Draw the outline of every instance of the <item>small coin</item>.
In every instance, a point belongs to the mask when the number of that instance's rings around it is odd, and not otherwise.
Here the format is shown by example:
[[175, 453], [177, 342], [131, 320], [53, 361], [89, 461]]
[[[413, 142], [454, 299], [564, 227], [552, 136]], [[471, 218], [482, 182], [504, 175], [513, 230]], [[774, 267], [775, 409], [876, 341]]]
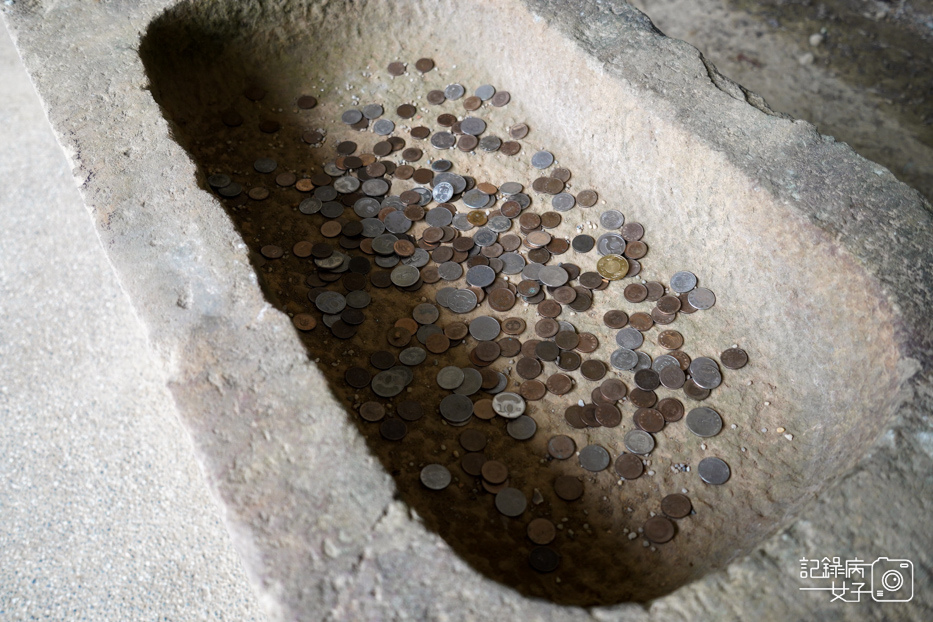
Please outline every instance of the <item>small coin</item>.
[[557, 435], [548, 440], [548, 451], [549, 455], [556, 459], [564, 460], [573, 456], [576, 450], [576, 445], [571, 437], [564, 435]]
[[646, 538], [650, 541], [656, 544], [661, 544], [669, 541], [675, 536], [675, 528], [673, 523], [667, 518], [660, 516], [653, 516], [646, 520], [643, 527], [643, 531]]
[[559, 565], [561, 557], [559, 553], [550, 548], [541, 546], [543, 547], [537, 547], [530, 552], [529, 557], [529, 565], [538, 572], [547, 573], [555, 571]]
[[734, 347], [721, 352], [720, 360], [724, 367], [731, 369], [739, 369], [745, 366], [748, 361], [748, 356], [746, 352], [740, 348]]
[[637, 455], [633, 453], [626, 453], [619, 456], [615, 463], [614, 467], [617, 474], [624, 479], [629, 480], [636, 479], [642, 475], [644, 471], [644, 464], [641, 458]]
[[434, 490], [442, 490], [450, 484], [452, 477], [450, 472], [445, 466], [438, 464], [428, 464], [421, 471], [420, 478], [423, 485], [429, 489]]
[[428, 58], [421, 58], [415, 62], [415, 66], [418, 71], [422, 73], [426, 73], [430, 71], [434, 68], [435, 64], [433, 60]]
[[497, 510], [502, 514], [509, 517], [516, 517], [521, 515], [525, 510], [527, 506], [527, 500], [523, 492], [515, 488], [509, 487], [505, 487], [496, 494], [495, 503]]
[[540, 545], [547, 545], [555, 539], [557, 531], [555, 525], [549, 520], [545, 518], [534, 518], [528, 525], [526, 533], [528, 538], [534, 543]]
[[611, 281], [624, 278], [629, 273], [629, 261], [620, 255], [614, 254], [607, 254], [600, 258], [597, 263], [597, 271], [602, 277]]
[[671, 518], [677, 519], [686, 517], [692, 512], [692, 505], [688, 496], [680, 493], [674, 493], [666, 496], [661, 500], [660, 508], [665, 515]]
[[579, 481], [576, 477], [565, 475], [556, 478], [553, 486], [555, 493], [559, 498], [565, 501], [574, 501], [578, 499], [583, 495], [584, 489], [583, 483]]
[[580, 466], [591, 472], [598, 472], [604, 470], [609, 466], [611, 459], [608, 451], [600, 445], [588, 445], [579, 451]]
[[709, 457], [700, 461], [697, 469], [701, 480], [708, 484], [717, 485], [724, 484], [731, 477], [731, 471], [727, 463], [716, 457]]
[[655, 441], [652, 435], [642, 430], [631, 430], [624, 436], [624, 446], [632, 453], [642, 455], [648, 454], [655, 448]]
[[686, 421], [686, 425], [691, 432], [700, 437], [711, 437], [716, 435], [722, 430], [722, 420], [720, 415], [714, 409], [707, 407], [699, 407], [693, 409], [687, 414]]

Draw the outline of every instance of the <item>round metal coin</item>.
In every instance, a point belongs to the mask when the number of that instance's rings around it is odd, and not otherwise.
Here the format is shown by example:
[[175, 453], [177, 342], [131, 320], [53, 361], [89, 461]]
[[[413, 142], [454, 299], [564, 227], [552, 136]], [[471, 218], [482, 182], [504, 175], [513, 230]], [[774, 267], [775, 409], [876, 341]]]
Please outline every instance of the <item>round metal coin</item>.
[[709, 457], [702, 460], [699, 464], [697, 469], [701, 480], [708, 484], [717, 485], [724, 484], [731, 477], [731, 471], [727, 463], [719, 458], [713, 457]]
[[720, 415], [714, 409], [707, 407], [699, 407], [693, 409], [687, 414], [686, 421], [686, 425], [691, 432], [700, 437], [711, 437], [716, 435], [722, 430], [722, 420]]
[[598, 472], [604, 470], [609, 466], [611, 459], [608, 451], [600, 445], [588, 445], [580, 451], [579, 457], [581, 466], [585, 469], [592, 472]]
[[450, 483], [452, 479], [451, 473], [447, 468], [439, 464], [428, 464], [421, 471], [420, 478], [423, 485], [432, 490], [441, 490], [447, 487]]
[[648, 454], [655, 448], [655, 441], [652, 435], [642, 430], [631, 430], [624, 436], [624, 446], [632, 453], [642, 455]]

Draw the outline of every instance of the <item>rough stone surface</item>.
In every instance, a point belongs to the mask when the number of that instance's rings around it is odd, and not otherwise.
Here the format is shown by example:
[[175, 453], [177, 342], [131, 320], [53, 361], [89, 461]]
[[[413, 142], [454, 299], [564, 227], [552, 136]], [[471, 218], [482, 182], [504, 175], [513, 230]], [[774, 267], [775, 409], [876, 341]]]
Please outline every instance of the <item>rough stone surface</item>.
[[[797, 452], [770, 472], [780, 514], [739, 525], [720, 520], [724, 537], [736, 536], [751, 554], [642, 608], [629, 604], [583, 611], [527, 599], [473, 571], [393, 497], [392, 480], [376, 464], [290, 329], [287, 319], [264, 300], [238, 234], [212, 199], [197, 187], [195, 165], [171, 138], [161, 112], [145, 89], [148, 81], [135, 47], [147, 25], [169, 3], [147, 2], [107, 8], [75, 3], [30, 3], [8, 16], [63, 146], [72, 152], [77, 176], [110, 257], [170, 374], [170, 387], [211, 485], [227, 508], [226, 519], [245, 562], [258, 579], [271, 618], [364, 618], [693, 619], [922, 617], [931, 600], [920, 589], [911, 604], [831, 604], [825, 594], [798, 591], [797, 560], [802, 557], [904, 557], [914, 560], [918, 587], [929, 583], [929, 532], [923, 518], [930, 508], [929, 369], [930, 206], [886, 171], [814, 131], [812, 126], [773, 115], [763, 101], [720, 75], [689, 46], [656, 33], [646, 18], [623, 3], [548, 3], [496, 4], [495, 9], [527, 26], [523, 63], [497, 68], [492, 55], [476, 57], [505, 82], [530, 89], [528, 67], [537, 67], [554, 94], [528, 110], [541, 119], [563, 112], [567, 123], [549, 126], [549, 142], [576, 170], [586, 170], [587, 154], [606, 148], [593, 134], [581, 139], [573, 120], [606, 130], [621, 180], [610, 187], [643, 214], [642, 220], [671, 237], [706, 235], [705, 244], [683, 251], [688, 262], [714, 250], [751, 259], [710, 273], [714, 290], [792, 301], [798, 315], [761, 314], [761, 334], [775, 337], [760, 352], [780, 379], [796, 379], [775, 352], [806, 351], [792, 364], [837, 369], [838, 388], [814, 399], [811, 428], [804, 428], [803, 404], [781, 404], [801, 422]], [[316, 10], [285, 2], [234, 10], [242, 29], [303, 18]], [[789, 520], [809, 502], [805, 515], [782, 534], [755, 547], [755, 541]], [[570, 74], [592, 89], [593, 100], [583, 102], [562, 81]], [[812, 387], [785, 385], [773, 394], [813, 399]], [[412, 6], [417, 19], [436, 19], [450, 7]], [[229, 13], [220, 5], [208, 13], [223, 34]], [[277, 50], [275, 33], [261, 29], [260, 50]], [[779, 414], [763, 413], [748, 422], [772, 428]], [[788, 336], [787, 321], [797, 321], [796, 342]], [[57, 53], [81, 45], [81, 57]], [[353, 469], [331, 468], [342, 459]], [[873, 367], [858, 364], [867, 353]], [[808, 468], [824, 473], [802, 478]]]

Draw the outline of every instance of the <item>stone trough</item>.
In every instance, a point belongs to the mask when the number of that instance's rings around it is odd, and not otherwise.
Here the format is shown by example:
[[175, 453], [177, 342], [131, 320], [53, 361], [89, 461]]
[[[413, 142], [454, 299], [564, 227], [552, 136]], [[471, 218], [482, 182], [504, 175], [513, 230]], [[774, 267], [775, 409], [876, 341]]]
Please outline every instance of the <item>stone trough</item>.
[[[76, 170], [106, 246], [158, 349], [174, 369], [173, 395], [247, 567], [273, 611], [286, 620], [327, 610], [347, 620], [382, 615], [383, 602], [416, 618], [429, 615], [444, 585], [472, 614], [522, 610], [547, 619], [583, 613], [574, 607], [611, 606], [663, 598], [754, 551], [851, 471], [899, 416], [923, 410], [929, 392], [932, 213], [917, 193], [808, 124], [776, 114], [761, 99], [723, 77], [690, 46], [660, 34], [645, 17], [624, 3], [507, 2], [296, 2], [190, 2], [145, 4], [150, 21], [138, 39], [138, 57], [58, 89], [37, 77], [67, 148], [74, 150]], [[270, 156], [298, 172], [321, 170], [337, 141], [352, 138], [368, 150], [379, 137], [338, 127], [341, 110], [375, 101], [389, 110], [449, 83], [498, 85], [513, 96], [507, 107], [489, 112], [490, 127], [525, 122], [532, 128], [518, 157], [451, 154], [455, 167], [495, 183], [535, 179], [530, 154], [547, 148], [573, 173], [574, 188], [598, 190], [598, 205], [565, 213], [562, 233], [612, 207], [644, 225], [650, 250], [639, 278], [667, 282], [677, 270], [690, 270], [718, 297], [714, 308], [676, 321], [692, 356], [712, 356], [737, 343], [750, 354], [747, 368], [724, 372], [724, 385], [706, 402], [723, 414], [724, 430], [703, 440], [670, 423], [652, 457], [653, 475], [622, 484], [613, 473], [585, 474], [586, 496], [574, 506], [549, 498], [521, 520], [503, 518], [456, 466], [457, 433], [430, 409], [399, 446], [386, 442], [352, 410], [361, 398], [342, 381], [347, 348], [322, 326], [299, 335], [288, 316], [307, 311], [291, 294], [301, 287], [257, 250], [275, 241], [289, 247], [321, 226], [285, 200], [276, 208], [226, 207], [205, 181], [210, 174], [246, 170], [257, 157]], [[514, 487], [548, 493], [553, 476], [584, 473], [575, 465], [541, 464], [548, 436], [569, 432], [559, 398], [537, 405], [538, 435], [523, 445], [502, 437], [490, 449], [514, 468]], [[658, 510], [661, 496], [687, 488], [696, 513], [678, 523], [675, 540], [657, 547], [627, 535]], [[559, 535], [560, 567], [552, 574], [530, 569], [525, 524], [539, 510], [576, 533]], [[611, 344], [614, 335], [600, 321], [608, 308], [632, 310], [618, 287], [596, 293], [593, 308], [572, 321]], [[405, 315], [436, 287], [416, 292], [374, 292], [373, 313]], [[622, 428], [572, 431], [578, 447], [597, 442], [617, 456], [633, 409], [628, 407]], [[417, 481], [422, 465], [446, 463], [464, 485], [434, 493]], [[271, 116], [283, 126], [274, 136], [251, 130], [232, 133], [218, 119], [232, 106], [252, 123]], [[707, 455], [723, 458], [733, 469], [730, 481], [719, 487], [700, 482], [694, 465]], [[432, 373], [416, 376], [413, 397], [429, 407], [439, 400]], [[85, 53], [101, 55], [115, 41], [136, 41], [128, 30], [108, 35], [100, 30]], [[332, 128], [323, 148], [313, 149], [295, 138], [314, 127]], [[28, 48], [39, 22], [26, 10], [14, 19]], [[380, 341], [386, 326], [362, 330], [355, 347]], [[320, 102], [312, 111], [297, 110], [295, 98], [310, 91]], [[433, 58], [437, 69], [422, 76], [410, 67], [420, 57]], [[392, 79], [384, 68], [397, 59], [409, 63], [408, 74]], [[250, 85], [269, 92], [260, 103], [242, 98]], [[670, 469], [679, 462], [694, 466], [687, 474]], [[83, 94], [66, 101], [68, 88]]]

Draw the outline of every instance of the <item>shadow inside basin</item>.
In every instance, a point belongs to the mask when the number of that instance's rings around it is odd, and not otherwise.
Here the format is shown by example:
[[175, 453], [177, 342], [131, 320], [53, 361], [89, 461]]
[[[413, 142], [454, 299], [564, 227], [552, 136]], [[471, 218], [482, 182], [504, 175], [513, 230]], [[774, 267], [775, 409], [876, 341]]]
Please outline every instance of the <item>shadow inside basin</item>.
[[[289, 315], [312, 313], [319, 325], [299, 336], [374, 454], [396, 479], [399, 496], [475, 570], [522, 593], [562, 604], [587, 606], [652, 600], [725, 565], [785, 521], [791, 511], [766, 493], [760, 507], [747, 508], [744, 516], [761, 518], [748, 526], [729, 523], [729, 486], [708, 500], [690, 493], [697, 513], [727, 513], [717, 520], [737, 533], [693, 529], [694, 515], [675, 521], [676, 537], [655, 551], [637, 531], [665, 494], [682, 491], [663, 478], [644, 477], [622, 484], [611, 468], [596, 474], [582, 470], [576, 458], [555, 461], [548, 456], [546, 441], [556, 433], [573, 436], [578, 450], [589, 442], [606, 446], [615, 461], [635, 408], [623, 404], [624, 425], [617, 429], [572, 430], [563, 419], [563, 408], [581, 398], [589, 403], [592, 384], [575, 372], [576, 390], [562, 398], [550, 395], [530, 406], [539, 428], [532, 439], [518, 443], [507, 434], [505, 419], [471, 420], [466, 428], [448, 426], [438, 414], [437, 403], [450, 392], [437, 388], [434, 374], [446, 364], [469, 368], [474, 341], [468, 340], [414, 367], [414, 382], [396, 399], [379, 399], [369, 388], [353, 389], [344, 378], [349, 365], [371, 368], [368, 357], [377, 350], [400, 353], [386, 338], [389, 327], [448, 283], [426, 284], [414, 292], [363, 284], [373, 300], [362, 312], [366, 319], [351, 338], [342, 341], [332, 334], [309, 298], [308, 276], [316, 270], [311, 258], [297, 258], [291, 248], [300, 241], [322, 242], [323, 214], [301, 214], [297, 205], [310, 194], [274, 182], [283, 170], [308, 179], [336, 158], [335, 145], [344, 139], [358, 142], [356, 154], [369, 153], [381, 137], [340, 124], [340, 113], [350, 106], [349, 85], [366, 85], [358, 106], [379, 102], [396, 125], [394, 135], [425, 151], [415, 168], [442, 156], [455, 162], [452, 171], [497, 184], [520, 181], [534, 198], [529, 211], [549, 211], [544, 195], [530, 192], [533, 176], [510, 177], [510, 159], [485, 153], [440, 152], [410, 136], [394, 109], [401, 103], [415, 102], [421, 116], [427, 87], [413, 67], [416, 56], [405, 56], [409, 73], [393, 82], [385, 68], [398, 52], [371, 23], [363, 36], [346, 12], [363, 19], [361, 6], [330, 3], [301, 5], [293, 14], [275, 14], [255, 3], [184, 3], [157, 17], [142, 40], [140, 54], [151, 82], [151, 92], [169, 123], [174, 137], [198, 166], [201, 187], [217, 196], [206, 181], [210, 175], [225, 174], [243, 186], [243, 195], [230, 199], [218, 197], [246, 244], [268, 302]], [[465, 429], [480, 429], [488, 439], [484, 454], [510, 466], [509, 485], [524, 491], [529, 507], [518, 519], [501, 516], [479, 479], [468, 475], [460, 467], [458, 436]], [[607, 362], [615, 334], [602, 324], [602, 313], [611, 308], [648, 311], [652, 305], [630, 306], [621, 296], [626, 280], [594, 293], [592, 308], [568, 318], [580, 331], [592, 331], [600, 337], [599, 358]], [[362, 402], [398, 403], [402, 398], [421, 402], [425, 416], [407, 424], [407, 436], [399, 443], [382, 439], [379, 424], [365, 422], [356, 411]], [[533, 545], [525, 531], [532, 518], [548, 518], [559, 527], [552, 548], [563, 556], [556, 572], [540, 574], [528, 565]], [[679, 421], [659, 434], [658, 456], [682, 455], [700, 444]], [[465, 318], [442, 309], [438, 326], [479, 315], [520, 316], [528, 325], [520, 340], [534, 339], [536, 315], [532, 305], [497, 314], [485, 303]], [[444, 492], [429, 491], [418, 481], [422, 465], [437, 462], [447, 465], [455, 480]], [[582, 498], [569, 504], [553, 494], [553, 481], [560, 475], [578, 476], [587, 490]], [[465, 66], [447, 75], [469, 86], [495, 82], [497, 77]], [[443, 111], [463, 116], [462, 106], [449, 103], [410, 123], [440, 129], [432, 117]], [[554, 258], [579, 264], [583, 271], [595, 270], [596, 252]], [[274, 159], [279, 167], [271, 174], [257, 173], [252, 163], [263, 156]], [[306, 131], [326, 130], [327, 140], [315, 148], [301, 140]], [[420, 184], [387, 176], [393, 195]], [[877, 430], [874, 424], [853, 434], [851, 444], [858, 447]], [[474, 114], [505, 123], [505, 112], [487, 106]], [[259, 249], [272, 244], [286, 251], [281, 259], [265, 259]], [[301, 110], [295, 103], [300, 95], [316, 95], [318, 106]], [[572, 237], [575, 209], [555, 233]], [[518, 356], [493, 362], [492, 368], [509, 372]], [[257, 200], [244, 197], [253, 188], [266, 188], [270, 196]], [[364, 255], [352, 240], [340, 249], [351, 256]], [[251, 86], [266, 93], [257, 102], [243, 95]], [[418, 222], [409, 233], [416, 242], [425, 225]], [[349, 222], [359, 220], [350, 206], [341, 215]], [[527, 159], [537, 141], [524, 143], [522, 156]], [[325, 287], [347, 294], [340, 280]], [[701, 313], [679, 321], [696, 322], [704, 322]], [[558, 370], [549, 362], [541, 380]], [[516, 390], [518, 377], [513, 374], [507, 390]], [[399, 151], [383, 158], [397, 163]], [[621, 378], [632, 389], [630, 372]], [[750, 489], [767, 480], [745, 483]], [[337, 249], [342, 239], [328, 238]], [[275, 20], [291, 20], [279, 29]], [[814, 486], [801, 499], [813, 498]], [[536, 490], [544, 500], [532, 502]], [[683, 399], [688, 409], [699, 404]]]

